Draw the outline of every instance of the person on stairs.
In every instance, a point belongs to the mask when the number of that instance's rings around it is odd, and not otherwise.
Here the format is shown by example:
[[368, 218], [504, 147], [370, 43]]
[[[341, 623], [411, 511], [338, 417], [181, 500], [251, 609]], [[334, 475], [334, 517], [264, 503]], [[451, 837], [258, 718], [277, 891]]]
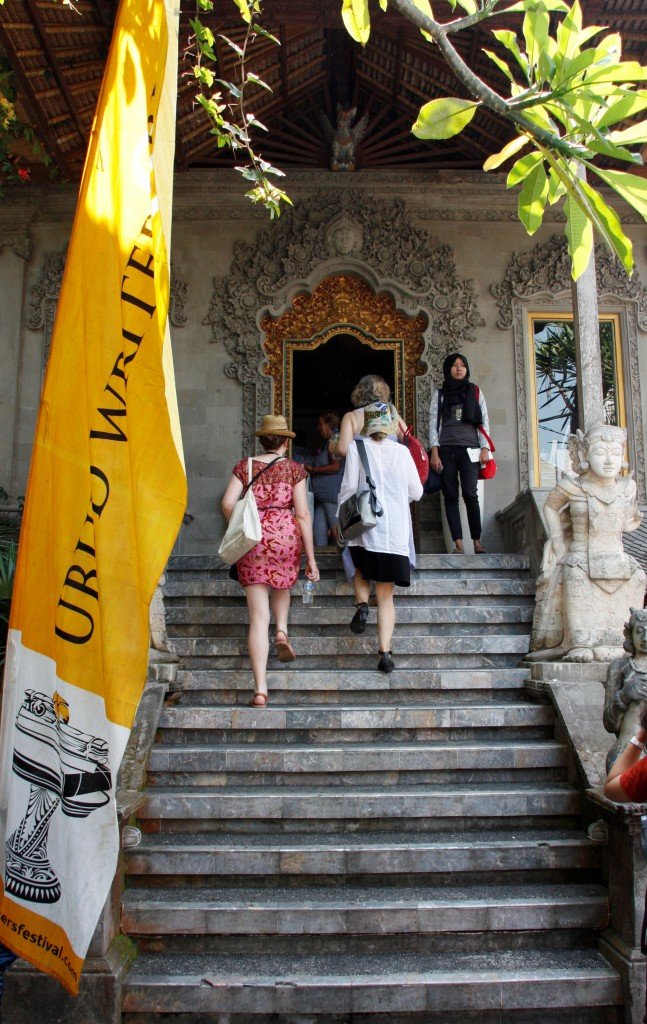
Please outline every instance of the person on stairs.
[[[260, 429], [255, 431], [264, 453], [252, 460], [253, 488], [262, 528], [262, 540], [236, 563], [236, 577], [245, 591], [249, 615], [248, 646], [254, 680], [255, 692], [249, 704], [256, 707], [266, 707], [269, 698], [266, 679], [269, 644], [270, 606], [274, 615], [276, 628], [275, 649], [280, 662], [292, 662], [296, 656], [288, 636], [288, 619], [290, 604], [290, 592], [298, 576], [302, 549], [307, 556], [306, 577], [313, 582], [319, 581], [319, 571], [314, 554], [312, 523], [307, 500], [305, 468], [287, 457], [288, 440], [295, 437], [283, 416], [264, 416]], [[237, 463], [222, 500], [222, 511], [228, 521], [248, 482], [248, 461], [245, 457]]]
[[317, 430], [324, 443], [310, 464], [305, 467], [310, 476], [310, 484], [315, 500], [313, 530], [315, 547], [326, 547], [330, 542], [330, 534], [335, 525], [337, 498], [344, 470], [344, 459], [330, 453], [329, 446], [331, 439], [338, 437], [340, 421], [336, 413], [328, 410], [320, 414], [317, 423]]
[[344, 474], [338, 500], [338, 507], [365, 483], [365, 473], [358, 448], [360, 444], [364, 446], [379, 501], [383, 511], [375, 526], [349, 541], [348, 548], [355, 570], [353, 581], [356, 609], [350, 624], [351, 631], [358, 635], [364, 633], [368, 618], [371, 581], [375, 584], [379, 645], [378, 670], [389, 674], [395, 667], [391, 649], [391, 643], [395, 624], [394, 585], [409, 587], [410, 581], [409, 541], [412, 527], [409, 503], [422, 497], [422, 485], [414, 462], [405, 446], [389, 440], [398, 424], [388, 403], [378, 402], [366, 406], [363, 411], [362, 439], [352, 440], [349, 446]]
[[[441, 475], [441, 487], [447, 519], [456, 554], [464, 551], [459, 505], [459, 482], [475, 553], [485, 553], [481, 541], [481, 517], [477, 489], [479, 466], [490, 458], [490, 449], [482, 446], [483, 439], [478, 430], [480, 426], [489, 434], [489, 422], [487, 408], [483, 394], [470, 380], [470, 371], [466, 356], [456, 352], [447, 356], [443, 364], [443, 384], [432, 396], [429, 420], [430, 468]], [[470, 452], [477, 453], [481, 449], [475, 462], [470, 456]]]

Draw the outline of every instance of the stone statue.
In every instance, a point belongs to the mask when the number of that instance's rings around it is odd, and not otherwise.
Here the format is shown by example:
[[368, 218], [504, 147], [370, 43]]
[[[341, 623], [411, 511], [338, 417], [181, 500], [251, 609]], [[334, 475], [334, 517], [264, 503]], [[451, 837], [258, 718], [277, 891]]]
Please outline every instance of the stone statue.
[[562, 473], [560, 481], [545, 501], [544, 512], [548, 534], [536, 594], [537, 600], [531, 639], [531, 658], [561, 658], [573, 662], [608, 661], [622, 654], [622, 640], [625, 610], [629, 606], [643, 607], [646, 574], [635, 559], [624, 552], [621, 534], [637, 529], [642, 517], [637, 508], [635, 481], [629, 476], [622, 476], [626, 431], [620, 427], [596, 424], [584, 434], [580, 431], [570, 437], [569, 447], [574, 473]]
[[623, 657], [613, 660], [608, 668], [605, 687], [605, 698], [603, 721], [606, 731], [616, 733], [617, 741], [607, 755], [606, 768], [608, 772], [618, 756], [625, 748], [631, 737], [639, 728], [640, 707], [642, 701], [647, 701], [647, 609], [630, 608], [630, 620], [624, 624], [624, 647], [627, 652]]
[[165, 575], [162, 573], [149, 607], [149, 627], [150, 631], [149, 648], [149, 662], [175, 662], [179, 660], [168, 637], [166, 626], [165, 609], [163, 597], [163, 586], [165, 582]]
[[357, 148], [365, 133], [369, 118], [368, 111], [353, 125], [357, 112], [357, 107], [345, 108], [337, 104], [337, 124], [334, 129], [326, 114], [322, 114], [321, 119], [328, 140], [331, 144], [331, 160], [330, 167], [332, 171], [356, 171], [356, 154]]

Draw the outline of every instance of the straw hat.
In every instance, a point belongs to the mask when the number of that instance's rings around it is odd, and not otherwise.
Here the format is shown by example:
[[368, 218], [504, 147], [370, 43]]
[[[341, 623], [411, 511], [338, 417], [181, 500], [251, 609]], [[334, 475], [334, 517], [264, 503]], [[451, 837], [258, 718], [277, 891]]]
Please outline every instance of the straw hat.
[[289, 430], [285, 417], [273, 415], [265, 415], [262, 420], [261, 427], [255, 433], [256, 437], [272, 435], [293, 438], [297, 435], [293, 431]]

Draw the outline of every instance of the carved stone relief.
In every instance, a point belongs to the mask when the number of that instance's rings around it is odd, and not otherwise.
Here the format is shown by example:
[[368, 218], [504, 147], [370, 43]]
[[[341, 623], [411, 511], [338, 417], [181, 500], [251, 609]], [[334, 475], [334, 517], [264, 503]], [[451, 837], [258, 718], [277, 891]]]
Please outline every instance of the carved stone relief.
[[[528, 435], [528, 411], [530, 407], [527, 389], [526, 338], [526, 314], [528, 310], [567, 311], [572, 308], [570, 264], [565, 237], [556, 235], [544, 243], [540, 243], [528, 252], [513, 252], [502, 280], [489, 288], [499, 307], [498, 327], [505, 330], [512, 327], [514, 340], [516, 376], [520, 483], [521, 490], [530, 486], [530, 459]], [[637, 335], [639, 328], [647, 332], [647, 290], [636, 273], [629, 279], [618, 260], [601, 244], [595, 250], [598, 297], [601, 311], [622, 310], [622, 335], [627, 391], [626, 403], [628, 412], [641, 409]], [[639, 501], [646, 501], [645, 455], [642, 416], [638, 413], [629, 427], [629, 439], [632, 450]]]
[[44, 262], [38, 282], [31, 288], [27, 325], [32, 330], [42, 332], [42, 369], [44, 373], [48, 361], [55, 315], [61, 287], [66, 255], [66, 251], [61, 252], [45, 252]]
[[187, 325], [188, 319], [185, 308], [186, 306], [188, 287], [187, 283], [179, 279], [176, 274], [173, 261], [171, 259], [170, 272], [170, 285], [169, 318], [170, 324], [175, 327], [181, 328]]
[[32, 250], [32, 243], [28, 228], [21, 221], [3, 223], [0, 228], [0, 253], [4, 247], [10, 247], [17, 256], [27, 261], [31, 258]]
[[224, 373], [243, 384], [243, 449], [251, 450], [253, 433], [262, 416], [274, 408], [271, 379], [263, 371], [265, 360], [261, 324], [266, 316], [275, 319], [291, 308], [296, 294], [312, 295], [320, 282], [332, 275], [354, 275], [374, 291], [390, 295], [394, 309], [413, 317], [425, 317], [424, 350], [420, 358], [430, 372], [416, 379], [417, 430], [420, 436], [426, 437], [426, 415], [433, 380], [439, 378], [443, 357], [459, 343], [475, 340], [475, 328], [482, 324], [472, 282], [458, 277], [451, 246], [434, 244], [427, 230], [415, 225], [403, 199], [377, 200], [360, 189], [321, 189], [284, 214], [280, 221], [258, 233], [253, 244], [237, 242], [229, 275], [215, 279], [210, 308], [204, 323], [211, 327], [213, 342], [222, 342], [231, 359]]

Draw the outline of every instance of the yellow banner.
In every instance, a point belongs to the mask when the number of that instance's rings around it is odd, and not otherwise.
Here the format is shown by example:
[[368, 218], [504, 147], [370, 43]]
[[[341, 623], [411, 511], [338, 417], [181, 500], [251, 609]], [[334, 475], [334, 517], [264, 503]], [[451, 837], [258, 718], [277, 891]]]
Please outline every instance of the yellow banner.
[[147, 608], [178, 532], [187, 499], [168, 332], [170, 214], [177, 65], [177, 19], [170, 0], [121, 0], [85, 166], [56, 317], [31, 466], [11, 614], [0, 747], [0, 824], [5, 838], [0, 855], [4, 891], [0, 899], [0, 941], [77, 992], [81, 964], [115, 871], [118, 842], [115, 808], [115, 777], [146, 677], [149, 632]]

